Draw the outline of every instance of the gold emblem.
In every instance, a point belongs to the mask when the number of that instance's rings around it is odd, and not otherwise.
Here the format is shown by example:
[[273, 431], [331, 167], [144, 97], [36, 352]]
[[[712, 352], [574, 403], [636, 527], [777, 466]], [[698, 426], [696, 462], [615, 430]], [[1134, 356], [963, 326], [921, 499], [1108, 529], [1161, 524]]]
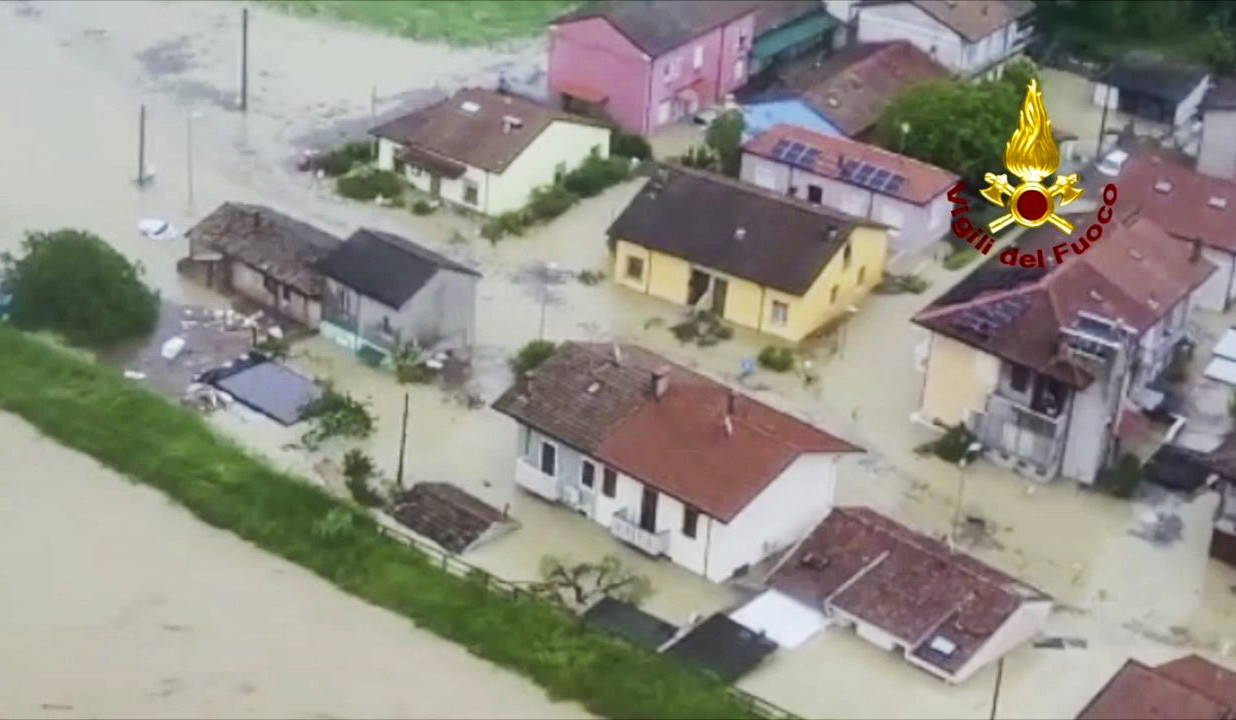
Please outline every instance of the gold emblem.
[[1010, 184], [1006, 174], [985, 173], [984, 179], [989, 185], [979, 193], [993, 204], [1006, 208], [1008, 212], [992, 221], [988, 227], [989, 232], [996, 233], [1013, 222], [1032, 228], [1049, 222], [1067, 234], [1073, 230], [1073, 225], [1055, 212], [1055, 199], [1059, 199], [1060, 206], [1066, 206], [1081, 196], [1085, 190], [1075, 187], [1079, 175], [1057, 176], [1050, 188], [1043, 185], [1042, 181], [1056, 172], [1060, 161], [1059, 152], [1052, 133], [1051, 121], [1047, 114], [1036, 80], [1031, 80], [1020, 112], [1018, 128], [1007, 142], [1004, 157], [1006, 169], [1024, 182], [1017, 186]]

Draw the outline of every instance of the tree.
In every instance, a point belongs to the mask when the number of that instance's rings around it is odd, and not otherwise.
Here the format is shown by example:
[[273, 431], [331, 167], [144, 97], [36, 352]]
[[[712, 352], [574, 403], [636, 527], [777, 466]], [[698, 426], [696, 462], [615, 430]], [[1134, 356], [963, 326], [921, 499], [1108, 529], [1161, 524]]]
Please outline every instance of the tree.
[[143, 267], [130, 262], [95, 234], [79, 230], [63, 229], [55, 232], [28, 232], [22, 247], [24, 254], [18, 259], [7, 253], [0, 256], [0, 263], [8, 274], [13, 296], [11, 314], [13, 322], [19, 327], [30, 330], [49, 330], [62, 334], [71, 344], [100, 348], [145, 335], [152, 331], [158, 318], [159, 297], [142, 282]]
[[1197, 38], [1197, 52], [1202, 60], [1208, 65], [1213, 72], [1224, 74], [1230, 74], [1236, 67], [1236, 41], [1231, 30], [1226, 30], [1221, 26], [1216, 18], [1210, 18], [1210, 28]]
[[544, 340], [532, 340], [525, 344], [510, 360], [511, 369], [517, 377], [521, 377], [533, 370], [554, 354], [556, 346], [552, 341]]
[[1006, 142], [1016, 126], [1025, 88], [1016, 89], [1011, 82], [995, 81], [976, 83], [954, 80], [941, 80], [918, 85], [905, 92], [886, 108], [877, 126], [877, 139], [887, 148], [958, 173], [972, 186], [980, 182], [985, 171], [999, 172], [1003, 166], [1003, 155]]
[[717, 156], [722, 173], [731, 177], [738, 177], [741, 165], [741, 157], [742, 135], [745, 128], [745, 121], [740, 110], [729, 110], [717, 116], [709, 126], [705, 134], [705, 142]]
[[578, 563], [554, 556], [543, 556], [541, 563], [541, 574], [544, 581], [535, 587], [538, 593], [566, 606], [578, 609], [583, 608], [604, 597], [609, 597], [636, 605], [651, 592], [651, 584], [645, 576], [638, 575], [624, 566], [616, 556], [608, 555], [596, 563], [584, 562]]
[[1038, 68], [1033, 62], [1027, 58], [1022, 57], [1011, 61], [1005, 65], [1000, 79], [1009, 84], [1023, 96], [1031, 80], [1040, 80], [1040, 88], [1041, 84]]

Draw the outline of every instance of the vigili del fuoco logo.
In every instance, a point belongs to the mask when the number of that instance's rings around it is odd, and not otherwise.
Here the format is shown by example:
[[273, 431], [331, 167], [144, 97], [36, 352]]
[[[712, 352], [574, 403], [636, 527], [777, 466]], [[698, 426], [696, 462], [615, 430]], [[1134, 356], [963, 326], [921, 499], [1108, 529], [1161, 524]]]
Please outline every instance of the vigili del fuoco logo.
[[[1036, 80], [1030, 80], [1020, 114], [1018, 126], [1006, 144], [1004, 162], [1007, 170], [1021, 182], [1014, 186], [1005, 174], [984, 173], [984, 181], [989, 184], [979, 193], [982, 197], [1007, 211], [989, 223], [985, 231], [964, 215], [969, 212], [969, 203], [961, 194], [967, 186], [961, 181], [948, 192], [948, 199], [954, 203], [952, 230], [957, 237], [966, 241], [986, 256], [994, 246], [994, 236], [1013, 222], [1031, 229], [1049, 222], [1067, 236], [1075, 226], [1056, 212], [1057, 208], [1067, 206], [1083, 195], [1085, 190], [1077, 186], [1078, 174], [1058, 175], [1049, 187], [1043, 182], [1055, 173], [1060, 163], [1059, 151], [1053, 136], [1052, 129]], [[1078, 240], [1054, 245], [1051, 251], [1057, 264], [1070, 254], [1081, 255], [1102, 238], [1104, 226], [1111, 221], [1118, 194], [1116, 186], [1109, 183], [1103, 188], [1102, 203], [1096, 214], [1096, 220]], [[1047, 267], [1043, 250], [1023, 253], [1015, 247], [1008, 247], [998, 257], [1003, 264], [1027, 267]]]

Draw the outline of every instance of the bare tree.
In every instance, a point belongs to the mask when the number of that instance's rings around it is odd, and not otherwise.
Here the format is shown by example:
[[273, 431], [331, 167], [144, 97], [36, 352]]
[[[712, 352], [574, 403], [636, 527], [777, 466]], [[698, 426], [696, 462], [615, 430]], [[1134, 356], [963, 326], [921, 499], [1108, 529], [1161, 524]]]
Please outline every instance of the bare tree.
[[596, 562], [575, 562], [567, 558], [548, 556], [542, 557], [540, 570], [543, 581], [536, 587], [540, 593], [555, 601], [572, 608], [581, 609], [604, 597], [609, 597], [626, 602], [637, 604], [651, 592], [651, 584], [647, 577], [637, 574], [625, 567], [617, 557], [609, 555]]

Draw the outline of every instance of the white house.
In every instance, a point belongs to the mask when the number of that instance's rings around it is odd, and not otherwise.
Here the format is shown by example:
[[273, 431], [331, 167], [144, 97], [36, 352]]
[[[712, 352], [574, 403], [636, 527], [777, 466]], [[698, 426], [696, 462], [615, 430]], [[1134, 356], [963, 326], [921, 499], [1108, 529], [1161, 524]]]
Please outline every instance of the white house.
[[[1053, 605], [1050, 596], [971, 557], [954, 552], [942, 542], [912, 530], [867, 508], [837, 507], [779, 565], [767, 581], [771, 589], [733, 616], [752, 630], [796, 640], [830, 625], [853, 628], [859, 637], [948, 682], [957, 684], [1037, 635], [1043, 628]], [[743, 611], [765, 604], [776, 612], [755, 613]], [[766, 601], [769, 595], [779, 600], [776, 604]], [[788, 619], [798, 627], [784, 627]]]
[[518, 421], [515, 483], [525, 490], [583, 514], [608, 529], [618, 539], [650, 555], [662, 556], [713, 581], [727, 580], [802, 538], [832, 506], [836, 463], [842, 454], [859, 451], [847, 442], [635, 346], [567, 342], [533, 372], [506, 391], [493, 407]]
[[509, 93], [472, 88], [459, 91], [450, 98], [386, 123], [370, 131], [379, 138], [378, 168], [402, 171], [412, 186], [434, 196], [491, 216], [526, 206], [532, 189], [550, 184], [583, 163], [590, 155], [608, 157], [610, 130], [599, 122], [562, 112]]
[[896, 255], [917, 252], [932, 244], [948, 231], [952, 205], [946, 194], [960, 179], [951, 172], [875, 146], [790, 125], [777, 125], [746, 143], [743, 148], [741, 179], [760, 187], [886, 225], [890, 228], [890, 253]]
[[961, 77], [998, 77], [1005, 62], [1017, 56], [1026, 46], [1034, 31], [1028, 20], [1034, 5], [1024, 0], [877, 0], [852, 4], [846, 10], [852, 14], [858, 42], [879, 42], [893, 40], [907, 40]]

